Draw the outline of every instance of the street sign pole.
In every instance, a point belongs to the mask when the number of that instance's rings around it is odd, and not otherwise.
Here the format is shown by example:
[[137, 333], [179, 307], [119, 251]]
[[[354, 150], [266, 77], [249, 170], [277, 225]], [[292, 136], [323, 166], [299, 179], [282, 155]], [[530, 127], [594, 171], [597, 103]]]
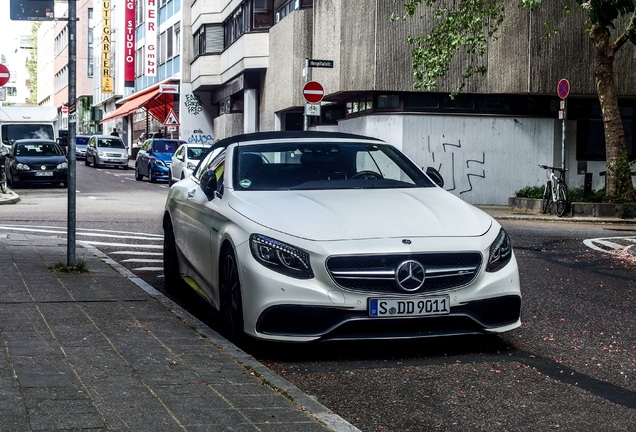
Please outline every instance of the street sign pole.
[[68, 163], [68, 196], [67, 203], [68, 209], [67, 232], [67, 265], [73, 268], [76, 264], [76, 148], [75, 144], [77, 115], [76, 100], [76, 24], [77, 20], [76, 11], [76, 0], [68, 0], [68, 97], [69, 115], [67, 155]]
[[[304, 84], [306, 84], [311, 80], [309, 62], [309, 58], [305, 58], [304, 75]], [[303, 130], [306, 131], [308, 130], [309, 120], [309, 116], [308, 116], [305, 111], [303, 118]]]
[[562, 121], [562, 132], [561, 155], [561, 168], [565, 170], [565, 158], [566, 154], [565, 150], [566, 144], [566, 132], [567, 110], [567, 98], [569, 94], [570, 90], [570, 85], [568, 79], [561, 79], [558, 84], [557, 89], [557, 93], [561, 100], [560, 108], [559, 113], [559, 117]]

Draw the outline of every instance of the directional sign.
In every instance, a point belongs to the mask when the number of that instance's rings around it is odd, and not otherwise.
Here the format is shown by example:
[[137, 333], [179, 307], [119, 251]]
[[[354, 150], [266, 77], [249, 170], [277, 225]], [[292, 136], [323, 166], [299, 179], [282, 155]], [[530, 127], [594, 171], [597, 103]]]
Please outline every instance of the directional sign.
[[0, 87], [1, 87], [8, 83], [8, 82], [10, 78], [10, 74], [9, 70], [5, 65], [0, 63]]
[[316, 103], [320, 102], [323, 98], [324, 94], [324, 90], [323, 86], [319, 83], [315, 81], [309, 81], [304, 85], [303, 90], [303, 95], [306, 101], [310, 103]]
[[557, 90], [558, 96], [562, 99], [564, 99], [568, 97], [570, 89], [570, 85], [567, 79], [561, 79], [558, 84]]
[[329, 68], [333, 68], [334, 64], [334, 60], [325, 60], [309, 59], [308, 62], [308, 66], [310, 67]]

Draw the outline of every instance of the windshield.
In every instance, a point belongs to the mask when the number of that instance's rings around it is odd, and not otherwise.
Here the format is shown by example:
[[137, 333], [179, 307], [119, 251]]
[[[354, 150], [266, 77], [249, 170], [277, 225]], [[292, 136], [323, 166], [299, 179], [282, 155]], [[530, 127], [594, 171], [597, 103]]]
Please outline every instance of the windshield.
[[430, 187], [434, 185], [419, 168], [392, 146], [363, 143], [300, 143], [288, 144], [264, 144], [249, 146], [239, 146], [235, 153], [234, 186], [235, 190], [270, 190], [303, 189], [323, 190], [336, 189], [399, 188]]
[[2, 136], [2, 142], [7, 145], [9, 145], [10, 141], [22, 139], [48, 139], [53, 140], [55, 139], [52, 125], [42, 124], [6, 124], [1, 126]]
[[103, 148], [125, 148], [125, 147], [122, 140], [117, 138], [99, 138], [97, 146]]
[[15, 154], [17, 156], [41, 157], [44, 156], [59, 156], [63, 155], [61, 149], [54, 143], [35, 143], [29, 142], [27, 143], [16, 143]]
[[171, 154], [175, 153], [179, 145], [183, 144], [180, 142], [164, 140], [155, 140], [153, 143], [153, 151], [161, 153], [171, 153]]
[[209, 147], [188, 147], [187, 150], [187, 158], [191, 160], [200, 160], [202, 156], [206, 151]]
[[82, 136], [77, 136], [76, 139], [76, 145], [85, 146], [88, 144], [89, 138], [90, 137]]

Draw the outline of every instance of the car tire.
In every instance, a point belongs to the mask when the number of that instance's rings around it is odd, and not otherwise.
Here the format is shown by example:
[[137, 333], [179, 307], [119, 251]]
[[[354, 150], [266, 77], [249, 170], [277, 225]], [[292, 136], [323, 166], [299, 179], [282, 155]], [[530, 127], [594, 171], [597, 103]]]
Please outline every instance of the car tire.
[[176, 182], [173, 179], [172, 175], [172, 171], [170, 169], [169, 171], [169, 186], [171, 186]]
[[152, 167], [150, 166], [148, 166], [148, 176], [149, 182], [154, 183], [157, 181], [155, 177], [153, 176]]
[[141, 181], [143, 178], [143, 176], [139, 171], [137, 164], [135, 167], [135, 180], [137, 181]]
[[126, 165], [123, 165], [123, 169], [126, 170], [130, 169], [129, 168], [128, 164], [124, 164]]
[[85, 166], [90, 166], [90, 162], [87, 156], [84, 161]]
[[164, 221], [163, 257], [164, 283], [166, 292], [171, 293], [175, 293], [186, 284], [179, 273], [179, 264], [173, 227], [169, 217], [166, 217]]
[[67, 182], [63, 182], [62, 184], [62, 188], [68, 188], [68, 184]]
[[241, 289], [237, 264], [235, 254], [230, 247], [225, 247], [222, 252], [220, 266], [220, 279], [219, 284], [220, 294], [220, 308], [219, 308], [222, 332], [226, 338], [235, 342], [243, 338], [244, 334], [244, 328], [242, 302]]

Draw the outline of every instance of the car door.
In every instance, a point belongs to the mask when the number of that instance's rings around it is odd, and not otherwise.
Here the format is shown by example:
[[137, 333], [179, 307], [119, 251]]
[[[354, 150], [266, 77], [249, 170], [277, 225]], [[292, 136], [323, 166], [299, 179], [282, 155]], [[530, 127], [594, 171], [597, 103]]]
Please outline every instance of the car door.
[[[214, 303], [218, 298], [215, 276], [218, 266], [219, 253], [211, 245], [219, 234], [215, 230], [218, 214], [216, 209], [220, 203], [224, 183], [225, 147], [209, 153], [195, 174], [197, 181], [187, 193], [187, 198], [178, 206], [180, 214], [176, 216], [174, 226], [178, 246], [197, 274], [204, 281], [206, 293]], [[201, 188], [200, 183], [201, 175], [209, 168], [215, 171], [218, 180], [217, 197], [210, 201]]]
[[142, 146], [137, 156], [137, 164], [139, 173], [145, 176], [149, 176], [148, 168], [150, 155], [150, 150], [152, 146], [152, 140], [146, 140]]
[[176, 179], [181, 179], [181, 175], [183, 171], [183, 167], [185, 162], [186, 145], [181, 145], [174, 155], [172, 159], [172, 164], [171, 169], [172, 173], [172, 177]]
[[93, 159], [95, 157], [96, 151], [96, 137], [92, 136], [89, 140], [89, 142], [87, 146], [87, 162], [89, 161], [94, 162]]

